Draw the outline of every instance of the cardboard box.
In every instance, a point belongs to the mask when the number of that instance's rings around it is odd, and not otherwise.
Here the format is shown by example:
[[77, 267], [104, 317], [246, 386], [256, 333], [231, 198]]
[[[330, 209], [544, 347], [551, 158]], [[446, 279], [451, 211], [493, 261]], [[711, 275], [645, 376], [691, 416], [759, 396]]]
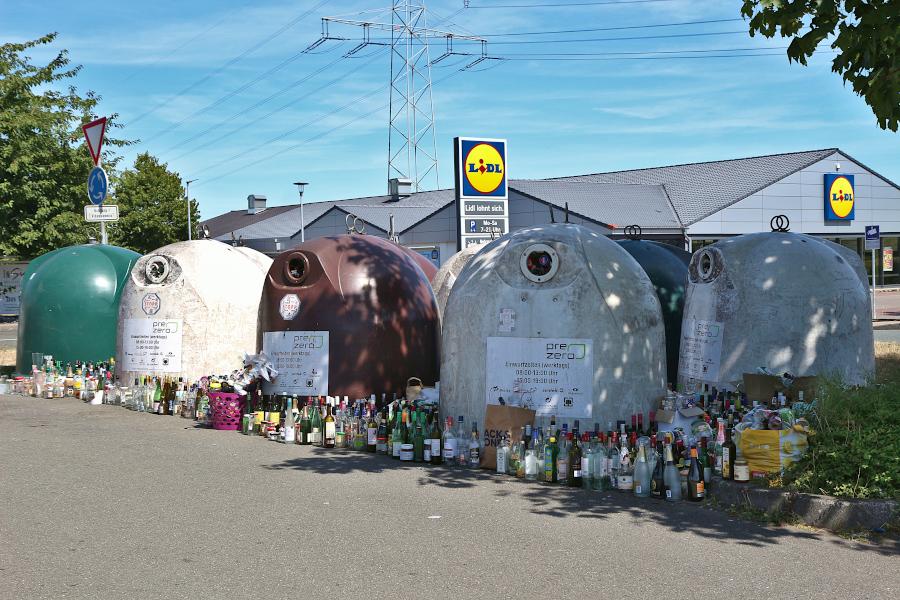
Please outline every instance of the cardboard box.
[[802, 390], [804, 394], [804, 402], [811, 402], [815, 397], [817, 386], [817, 378], [813, 376], [803, 377], [796, 377], [789, 388], [785, 388], [780, 377], [767, 375], [744, 373], [743, 378], [743, 387], [749, 401], [755, 401], [766, 404], [772, 397], [774, 392], [782, 392], [793, 401], [798, 401], [798, 392]]

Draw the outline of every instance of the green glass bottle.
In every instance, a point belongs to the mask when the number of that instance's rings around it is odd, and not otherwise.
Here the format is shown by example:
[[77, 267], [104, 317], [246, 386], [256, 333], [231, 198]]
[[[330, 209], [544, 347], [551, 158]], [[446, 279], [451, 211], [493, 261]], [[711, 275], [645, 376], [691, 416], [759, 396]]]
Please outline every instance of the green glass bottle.
[[551, 435], [549, 442], [545, 445], [544, 452], [544, 481], [547, 483], [557, 483], [557, 462], [559, 450], [555, 436]]
[[421, 411], [417, 410], [415, 414], [416, 418], [415, 419], [416, 423], [415, 432], [413, 437], [414, 455], [414, 462], [424, 462], [424, 446], [425, 442], [424, 427], [424, 416]]

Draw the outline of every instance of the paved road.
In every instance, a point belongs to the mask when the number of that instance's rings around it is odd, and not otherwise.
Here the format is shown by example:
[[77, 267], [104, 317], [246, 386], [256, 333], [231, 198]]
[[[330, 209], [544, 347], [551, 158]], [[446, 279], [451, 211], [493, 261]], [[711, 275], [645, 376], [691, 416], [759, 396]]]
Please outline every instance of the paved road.
[[194, 428], [188, 420], [135, 413], [113, 406], [90, 407], [73, 400], [39, 400], [6, 396], [0, 404], [0, 598], [432, 598], [605, 598], [706, 597], [732, 600], [770, 598], [896, 598], [900, 587], [900, 547], [860, 544], [822, 533], [792, 528], [772, 528], [738, 520], [708, 508], [540, 486], [484, 473], [401, 465], [383, 457], [277, 444], [241, 435]]
[[876, 316], [880, 318], [891, 319], [900, 319], [900, 292], [881, 292], [876, 294]]

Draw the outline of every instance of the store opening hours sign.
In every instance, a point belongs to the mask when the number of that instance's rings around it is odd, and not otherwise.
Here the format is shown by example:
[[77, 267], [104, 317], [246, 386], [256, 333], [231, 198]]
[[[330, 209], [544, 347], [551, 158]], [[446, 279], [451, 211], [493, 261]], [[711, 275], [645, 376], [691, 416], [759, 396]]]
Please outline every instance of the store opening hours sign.
[[592, 339], [495, 337], [488, 337], [486, 345], [486, 404], [502, 404], [532, 409], [540, 416], [554, 416], [571, 419], [578, 418], [590, 418], [592, 414], [593, 382], [593, 356]]
[[267, 394], [295, 394], [303, 396], [327, 396], [328, 392], [329, 331], [283, 331], [281, 332], [265, 332], [263, 338], [263, 351], [269, 356], [278, 375], [270, 382], [264, 382], [263, 391]]
[[183, 320], [176, 319], [128, 318], [124, 320], [123, 327], [124, 370], [151, 373], [176, 373], [182, 371], [182, 348]]

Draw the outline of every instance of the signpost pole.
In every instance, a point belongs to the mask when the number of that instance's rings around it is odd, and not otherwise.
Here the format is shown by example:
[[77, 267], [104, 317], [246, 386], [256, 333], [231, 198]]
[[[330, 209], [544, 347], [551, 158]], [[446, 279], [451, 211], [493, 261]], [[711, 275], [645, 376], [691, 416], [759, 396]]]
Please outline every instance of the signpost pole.
[[872, 248], [871, 252], [872, 272], [872, 315], [874, 320], [876, 317], [876, 304], [875, 300], [876, 280], [876, 250]]
[[187, 208], [187, 219], [188, 241], [192, 241], [191, 207], [190, 202], [189, 187], [191, 183], [192, 183], [198, 180], [196, 179], [186, 181], [185, 188], [185, 192]]
[[[100, 221], [101, 244], [106, 245], [108, 244], [108, 239], [107, 234], [106, 225], [105, 221]], [[101, 166], [102, 159], [99, 156], [98, 158], [96, 166]], [[102, 212], [102, 202], [100, 205], [100, 209]]]
[[876, 280], [876, 251], [880, 249], [881, 245], [880, 234], [880, 225], [871, 225], [865, 227], [865, 250], [871, 250], [872, 285], [871, 289], [872, 317], [874, 320], [876, 316], [876, 304], [875, 300]]

